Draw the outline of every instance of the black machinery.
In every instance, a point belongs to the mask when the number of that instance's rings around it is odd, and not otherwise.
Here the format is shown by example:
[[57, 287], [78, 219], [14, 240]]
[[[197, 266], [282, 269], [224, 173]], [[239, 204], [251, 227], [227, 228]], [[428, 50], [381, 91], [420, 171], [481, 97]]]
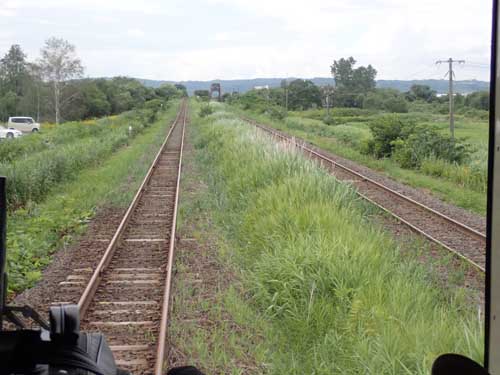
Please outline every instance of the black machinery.
[[[6, 200], [6, 177], [0, 177], [0, 315], [0, 374], [73, 374], [124, 375], [128, 373], [117, 367], [112, 353], [102, 333], [85, 333], [80, 331], [79, 309], [77, 305], [61, 305], [50, 307], [48, 324], [38, 313], [28, 306], [17, 307], [6, 304], [7, 284], [7, 275], [5, 271], [6, 257], [6, 221], [7, 217]], [[173, 375], [204, 375], [192, 366], [171, 369], [168, 374]], [[28, 329], [23, 322], [29, 319], [33, 320], [41, 329]], [[4, 330], [6, 325], [11, 330]]]

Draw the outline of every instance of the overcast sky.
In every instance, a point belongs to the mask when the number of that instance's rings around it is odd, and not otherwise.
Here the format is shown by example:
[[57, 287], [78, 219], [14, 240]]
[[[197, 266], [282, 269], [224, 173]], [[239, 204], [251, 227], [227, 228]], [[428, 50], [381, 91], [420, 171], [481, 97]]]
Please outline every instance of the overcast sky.
[[291, 76], [298, 77], [330, 76], [329, 67], [334, 59], [353, 55], [361, 65], [372, 64], [378, 71], [377, 79], [413, 79], [442, 78], [448, 67], [434, 65], [435, 60], [448, 58], [465, 59], [468, 63], [456, 68], [456, 79], [488, 79], [488, 72], [491, 17], [491, 1], [485, 0], [192, 0], [0, 0], [0, 56], [13, 44], [20, 44], [31, 60], [35, 60], [44, 41], [51, 36], [63, 37], [75, 45], [86, 69], [85, 74], [91, 77], [123, 75], [145, 78], [171, 80], [201, 80]]

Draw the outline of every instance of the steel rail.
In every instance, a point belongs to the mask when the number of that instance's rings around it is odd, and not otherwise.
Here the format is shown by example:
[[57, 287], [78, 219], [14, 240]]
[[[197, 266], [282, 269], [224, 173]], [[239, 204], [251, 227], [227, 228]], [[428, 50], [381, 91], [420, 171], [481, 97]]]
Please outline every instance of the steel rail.
[[[353, 175], [361, 179], [361, 182], [367, 182], [395, 196], [437, 216], [457, 227], [464, 232], [471, 234], [476, 237], [485, 242], [486, 240], [486, 235], [476, 230], [445, 215], [440, 212], [398, 192], [336, 161], [335, 161], [307, 146], [303, 143], [299, 143], [295, 141], [295, 137], [289, 136], [261, 124], [252, 119], [242, 116], [242, 119], [249, 123], [266, 132], [285, 141], [292, 141], [296, 146], [320, 159]], [[368, 197], [357, 190], [358, 195], [392, 216], [397, 220], [406, 225], [416, 232], [468, 262], [473, 266], [483, 272], [485, 272], [485, 268], [469, 258], [414, 225]]]
[[185, 108], [183, 119], [181, 141], [177, 177], [175, 198], [174, 200], [173, 217], [170, 230], [169, 254], [167, 266], [167, 273], [163, 298], [162, 311], [158, 340], [158, 344], [155, 368], [154, 373], [157, 375], [164, 375], [163, 371], [163, 367], [166, 349], [166, 342], [168, 323], [170, 300], [171, 283], [172, 277], [174, 257], [177, 216], [181, 175], [185, 130], [187, 118], [187, 109]]
[[103, 274], [110, 262], [115, 252], [118, 243], [119, 243], [123, 233], [145, 189], [157, 165], [158, 161], [164, 150], [172, 132], [176, 125], [185, 107], [185, 102], [182, 102], [180, 109], [167, 135], [149, 169], [119, 225], [98, 265], [94, 271], [90, 280], [80, 298], [78, 302], [78, 306], [81, 318], [83, 319], [99, 285]]

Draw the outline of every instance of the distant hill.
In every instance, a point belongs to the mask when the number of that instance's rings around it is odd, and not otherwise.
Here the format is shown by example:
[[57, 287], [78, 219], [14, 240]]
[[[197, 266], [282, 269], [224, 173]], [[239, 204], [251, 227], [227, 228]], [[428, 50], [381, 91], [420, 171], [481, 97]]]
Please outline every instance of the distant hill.
[[[396, 80], [377, 80], [377, 87], [384, 88], [393, 88], [403, 92], [408, 91], [413, 84], [429, 85], [429, 86], [438, 93], [448, 93], [448, 80], [444, 79], [438, 80], [433, 79], [429, 80], [414, 80], [410, 81]], [[461, 81], [454, 81], [454, 91], [465, 94], [477, 91], [489, 91], [489, 82], [474, 80], [465, 80]]]
[[[220, 83], [222, 87], [223, 92], [245, 92], [250, 90], [256, 86], [269, 86], [270, 88], [279, 87], [283, 78], [258, 78], [254, 79], [228, 80], [194, 81], [182, 81], [178, 82], [142, 79], [137, 79], [148, 87], [158, 87], [164, 83], [179, 83], [185, 85], [190, 95], [196, 90], [209, 89], [212, 83]], [[401, 91], [408, 91], [413, 84], [418, 84], [427, 85], [439, 93], [447, 93], [448, 89], [448, 80], [444, 79], [438, 80], [433, 79], [429, 80], [377, 80], [377, 87], [382, 88], [392, 88]], [[489, 90], [489, 82], [474, 80], [454, 81], [454, 91], [465, 94], [471, 92]], [[334, 78], [327, 78], [317, 77], [311, 79], [315, 84], [321, 86], [329, 84], [334, 85]], [[296, 78], [289, 78], [290, 81]]]

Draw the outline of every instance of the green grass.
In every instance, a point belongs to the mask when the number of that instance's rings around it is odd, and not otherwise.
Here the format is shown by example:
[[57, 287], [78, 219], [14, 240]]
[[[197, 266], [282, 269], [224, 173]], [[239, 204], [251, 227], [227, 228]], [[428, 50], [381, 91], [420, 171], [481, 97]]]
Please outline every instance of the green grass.
[[[114, 120], [104, 119], [94, 123], [87, 122], [62, 125], [45, 136], [32, 135], [26, 138], [2, 143], [1, 147], [15, 147], [8, 152], [4, 152], [4, 160], [0, 165], [0, 174], [7, 177], [7, 201], [11, 210], [24, 206], [30, 202], [39, 202], [59, 183], [72, 180], [80, 170], [100, 163], [121, 147], [128, 144], [135, 136], [139, 134], [151, 124], [141, 116], [141, 111], [131, 111]], [[129, 126], [133, 126], [133, 131], [129, 134]], [[53, 141], [47, 143], [48, 138]]]
[[[477, 129], [474, 140], [477, 151], [473, 153], [471, 162], [467, 165], [459, 166], [448, 163], [435, 163], [430, 167], [428, 162], [423, 170], [411, 170], [400, 167], [398, 163], [391, 159], [378, 159], [361, 152], [363, 140], [371, 136], [370, 131], [366, 122], [347, 123], [340, 125], [330, 126], [318, 120], [310, 119], [303, 119], [297, 116], [292, 116], [282, 121], [253, 113], [240, 111], [232, 108], [235, 112], [244, 114], [275, 128], [304, 139], [321, 148], [381, 172], [396, 180], [414, 187], [430, 192], [442, 200], [482, 215], [486, 213], [486, 193], [485, 195], [487, 148], [479, 145], [484, 141], [484, 124]], [[477, 122], [472, 122], [466, 125], [460, 123], [460, 119], [457, 123], [457, 137], [473, 132]], [[444, 131], [444, 125], [441, 121], [438, 125]]]
[[74, 175], [73, 180], [59, 184], [39, 203], [30, 203], [23, 208], [10, 213], [8, 219], [8, 258], [9, 288], [11, 292], [19, 292], [33, 285], [40, 278], [41, 272], [50, 262], [53, 253], [71, 243], [73, 239], [84, 232], [88, 221], [101, 206], [116, 206], [120, 207], [128, 205], [154, 157], [155, 152], [163, 141], [168, 128], [176, 113], [177, 105], [174, 105], [156, 122], [139, 135], [127, 146], [120, 149], [97, 166], [84, 169]]
[[219, 108], [217, 112], [206, 119], [194, 121], [198, 134], [196, 145], [199, 161], [213, 201], [213, 224], [222, 230], [228, 245], [225, 256], [240, 269], [246, 293], [243, 302], [267, 323], [263, 338], [267, 351], [267, 363], [271, 374], [428, 374], [433, 360], [438, 354], [450, 351], [465, 354], [480, 362], [483, 354], [482, 322], [468, 304], [463, 290], [444, 290], [435, 283], [433, 275], [413, 258], [401, 255], [398, 245], [368, 220], [370, 208], [358, 198], [350, 187], [341, 183], [293, 150], [279, 146]]
[[30, 157], [39, 152], [63, 145], [67, 145], [76, 142], [80, 141], [85, 138], [95, 138], [105, 136], [107, 132], [117, 127], [121, 127], [128, 128], [128, 125], [135, 127], [140, 120], [138, 117], [140, 113], [137, 111], [131, 111], [115, 116], [104, 117], [96, 120], [91, 120], [68, 122], [59, 125], [51, 124], [44, 124], [39, 132], [35, 134], [27, 134], [22, 137], [9, 140], [4, 139], [0, 140], [0, 163], [16, 161]]
[[[176, 249], [175, 266], [176, 275], [172, 292], [174, 296], [170, 321], [169, 340], [174, 347], [176, 354], [179, 350], [189, 359], [189, 363], [194, 365], [207, 374], [222, 374], [265, 373], [263, 366], [266, 356], [266, 348], [262, 343], [261, 337], [266, 330], [266, 321], [245, 302], [245, 289], [241, 283], [238, 271], [231, 260], [231, 248], [218, 229], [212, 224], [213, 200], [207, 198], [207, 185], [199, 182], [204, 178], [205, 172], [196, 161], [195, 153], [189, 150], [184, 152], [177, 234], [181, 239], [181, 248]], [[196, 251], [190, 245], [186, 249], [182, 248], [183, 238], [195, 239]], [[191, 124], [187, 129], [187, 144], [189, 144], [195, 132]], [[196, 102], [190, 106], [193, 114], [198, 113]], [[213, 265], [208, 269], [199, 268], [203, 264]]]

